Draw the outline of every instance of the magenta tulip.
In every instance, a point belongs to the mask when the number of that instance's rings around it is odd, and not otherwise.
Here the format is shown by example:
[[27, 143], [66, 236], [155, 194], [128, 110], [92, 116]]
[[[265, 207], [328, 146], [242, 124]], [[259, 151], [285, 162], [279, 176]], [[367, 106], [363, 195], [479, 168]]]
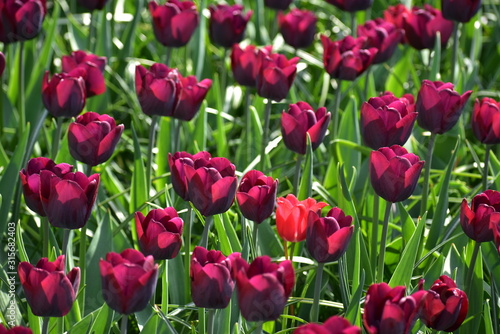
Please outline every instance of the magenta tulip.
[[0, 3], [0, 41], [5, 44], [20, 41], [30, 40], [36, 37], [41, 30], [46, 11], [46, 0], [2, 0]]
[[109, 0], [78, 0], [79, 5], [80, 5], [86, 8], [91, 11], [96, 10], [102, 10], [108, 1]]
[[261, 51], [259, 54], [259, 72], [256, 77], [256, 81], [257, 93], [262, 97], [278, 101], [284, 99], [287, 95], [293, 83], [296, 74], [299, 58], [295, 57], [289, 60], [283, 54], [267, 54]]
[[404, 35], [404, 29], [399, 29], [392, 23], [378, 17], [377, 19], [369, 21], [362, 25], [358, 26], [357, 30], [358, 36], [365, 36], [367, 39], [367, 46], [376, 48], [378, 51], [373, 60], [373, 64], [376, 64], [384, 62], [390, 59], [399, 43], [402, 39]]
[[403, 17], [403, 26], [408, 44], [418, 50], [434, 48], [437, 32], [440, 32], [441, 46], [445, 47], [452, 33], [454, 24], [450, 21], [444, 18], [439, 10], [432, 7], [431, 5], [425, 4], [423, 8], [413, 7], [410, 13]]
[[200, 159], [207, 160], [211, 159], [211, 154], [205, 151], [197, 153], [193, 155], [186, 152], [177, 152], [173, 155], [169, 153], [168, 157], [173, 189], [177, 194], [180, 197], [184, 200], [189, 201], [188, 184], [187, 186], [186, 174], [184, 170], [185, 165], [190, 165], [188, 166], [194, 167], [196, 160]]
[[306, 324], [299, 327], [292, 334], [361, 334], [361, 330], [358, 326], [353, 325], [346, 319], [339, 316], [332, 316], [325, 321], [322, 325], [313, 323]]
[[189, 76], [184, 78], [178, 73], [179, 83], [179, 97], [178, 102], [171, 117], [186, 121], [189, 121], [194, 118], [207, 94], [212, 84], [212, 80], [208, 79], [203, 79], [199, 83], [195, 76]]
[[264, 0], [264, 5], [269, 8], [277, 10], [286, 10], [290, 5], [293, 1], [294, 0]]
[[255, 87], [256, 85], [256, 78], [260, 70], [259, 52], [262, 52], [267, 55], [271, 54], [272, 46], [266, 46], [258, 50], [254, 45], [248, 45], [244, 50], [237, 44], [233, 44], [232, 51], [230, 56], [231, 60], [231, 66], [234, 78], [237, 83], [244, 86]]
[[467, 200], [463, 199], [461, 207], [460, 218], [460, 223], [465, 234], [470, 238], [478, 242], [486, 242], [494, 240], [493, 230], [492, 226], [500, 223], [500, 193], [493, 190], [486, 190], [486, 191], [474, 197], [470, 208], [467, 204]]
[[471, 120], [472, 129], [475, 136], [478, 140], [484, 144], [496, 144], [500, 143], [500, 102], [495, 101], [494, 99], [485, 97], [480, 102], [477, 98], [473, 109]]
[[481, 0], [441, 0], [442, 8], [442, 14], [445, 19], [460, 22], [469, 22], [474, 15], [478, 12], [481, 6]]
[[344, 11], [351, 12], [359, 11], [368, 9], [372, 4], [373, 0], [325, 0], [329, 3]]
[[100, 57], [80, 50], [78, 51], [72, 52], [71, 56], [62, 56], [62, 67], [63, 71], [75, 76], [78, 75], [82, 76], [85, 81], [86, 93], [87, 98], [97, 95], [103, 94], [106, 89], [105, 80], [103, 74], [106, 63], [106, 57]]
[[255, 170], [251, 170], [244, 175], [241, 180], [236, 194], [236, 198], [241, 212], [245, 218], [255, 222], [259, 224], [269, 217], [273, 212], [276, 205], [276, 197], [278, 182], [271, 177], [265, 176], [262, 172]]
[[241, 42], [243, 38], [247, 24], [252, 15], [252, 11], [248, 11], [245, 15], [243, 12], [243, 5], [226, 5], [220, 4], [218, 5], [213, 5], [209, 7], [210, 12], [209, 29], [209, 33], [210, 39], [214, 45], [221, 46], [225, 48], [231, 48], [235, 44]]
[[33, 333], [32, 330], [26, 327], [20, 326], [11, 327], [10, 329], [5, 328], [3, 324], [0, 324], [0, 334], [31, 334]]
[[312, 44], [316, 31], [316, 26], [317, 18], [313, 12], [306, 10], [302, 10], [295, 8], [286, 14], [278, 13], [278, 22], [281, 34], [287, 44], [297, 49], [300, 48], [307, 48]]
[[64, 73], [56, 74], [49, 80], [49, 72], [47, 71], [44, 76], [42, 82], [42, 100], [45, 107], [52, 116], [57, 117], [64, 117], [66, 118], [75, 117], [80, 114], [84, 107], [86, 102], [86, 91], [84, 79], [80, 76], [75, 76]]
[[[398, 4], [394, 6], [389, 6], [384, 10], [383, 14], [384, 20], [393, 24], [394, 24], [397, 29], [403, 29], [404, 31], [404, 21], [405, 17], [411, 15], [411, 11], [403, 4]], [[404, 39], [400, 42], [404, 43], [406, 42], [404, 37]]]

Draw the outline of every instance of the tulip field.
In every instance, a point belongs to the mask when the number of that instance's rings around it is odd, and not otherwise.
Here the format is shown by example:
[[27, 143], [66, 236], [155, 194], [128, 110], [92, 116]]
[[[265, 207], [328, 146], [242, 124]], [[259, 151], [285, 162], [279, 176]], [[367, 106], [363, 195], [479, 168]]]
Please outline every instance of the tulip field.
[[375, 0], [0, 0], [0, 334], [164, 333], [169, 334], [288, 334], [404, 334], [427, 333], [500, 334], [500, 146], [500, 0], [435, 0], [427, 2]]

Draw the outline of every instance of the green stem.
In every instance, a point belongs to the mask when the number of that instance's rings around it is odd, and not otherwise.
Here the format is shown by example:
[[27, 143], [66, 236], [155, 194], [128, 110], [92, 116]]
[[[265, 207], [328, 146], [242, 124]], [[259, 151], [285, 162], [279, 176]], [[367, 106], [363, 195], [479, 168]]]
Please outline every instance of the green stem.
[[254, 331], [255, 334], [262, 334], [263, 332], [263, 322], [257, 322], [256, 325], [256, 327]]
[[172, 52], [172, 48], [170, 47], [166, 47], [165, 58], [165, 63], [167, 67], [169, 67], [171, 59]]
[[48, 329], [49, 327], [50, 317], [43, 317], [42, 322], [42, 334], [47, 334], [49, 333]]
[[88, 50], [91, 52], [95, 52], [95, 45], [97, 32], [96, 23], [97, 19], [94, 10], [91, 14], [91, 20], [89, 26], [88, 45]]
[[[165, 259], [164, 264], [163, 280], [162, 285], [162, 298], [161, 309], [164, 315], [167, 315], [168, 311], [169, 296], [168, 293], [168, 261], [166, 260]], [[188, 282], [191, 280], [187, 281]]]
[[206, 333], [206, 321], [205, 308], [198, 308], [198, 321], [199, 319], [198, 328], [198, 333]]
[[[86, 282], [86, 264], [87, 242], [87, 238], [86, 234], [87, 228], [86, 224], [81, 228], [80, 235], [80, 239], [79, 260], [80, 274], [81, 282]], [[85, 309], [85, 297], [86, 289], [82, 289], [82, 290], [78, 296], [78, 300], [83, 316]], [[90, 176], [92, 172], [92, 165], [85, 165], [85, 175]], [[97, 206], [97, 197], [95, 205]]]
[[64, 229], [63, 235], [62, 254], [65, 255], [65, 266], [63, 267], [67, 268], [67, 251], [70, 235], [71, 230], [69, 229]]
[[498, 291], [496, 285], [493, 275], [493, 271], [490, 272], [491, 291], [491, 295], [492, 307], [491, 312], [492, 310], [493, 328], [493, 333], [499, 333], [499, 327], [498, 310], [498, 306], [496, 301], [498, 300], [498, 294], [497, 296]]
[[47, 217], [42, 217], [41, 219], [42, 233], [42, 257], [48, 258], [49, 246], [49, 232], [50, 226]]
[[298, 197], [299, 187], [299, 183], [301, 171], [301, 165], [303, 156], [301, 154], [297, 154], [297, 160], [295, 166], [295, 173], [293, 183], [293, 193], [297, 195]]
[[314, 295], [313, 304], [311, 310], [311, 322], [318, 322], [319, 314], [319, 303], [322, 284], [322, 277], [324, 269], [324, 263], [318, 263], [318, 266], [316, 272], [315, 286], [314, 291]]
[[351, 32], [351, 36], [356, 37], [357, 33], [357, 25], [356, 12], [351, 12], [350, 15], [351, 20], [350, 23]]
[[458, 83], [457, 81], [458, 71], [457, 60], [459, 44], [458, 32], [461, 24], [459, 22], [455, 22], [453, 32], [453, 40], [452, 59], [451, 63], [452, 69], [452, 75], [451, 82], [456, 85]]
[[436, 134], [432, 133], [430, 137], [426, 160], [425, 163], [425, 171], [423, 184], [422, 191], [422, 195], [420, 215], [422, 217], [427, 210], [427, 206], [429, 189], [430, 173], [432, 162], [432, 158], [435, 144]]
[[208, 330], [207, 328], [208, 334], [213, 334], [214, 332], [214, 325], [215, 313], [216, 309], [214, 309], [210, 308], [209, 310], [208, 308]]
[[334, 103], [333, 115], [332, 130], [332, 138], [333, 140], [337, 139], [339, 123], [339, 121], [340, 111], [339, 113], [341, 98], [341, 84], [342, 82], [339, 78], [337, 81], [337, 88], [335, 92]]
[[19, 64], [18, 73], [19, 77], [18, 84], [18, 105], [17, 103], [19, 118], [19, 134], [20, 136], [24, 133], [25, 129], [26, 118], [25, 109], [25, 86], [24, 82], [25, 77], [24, 66], [24, 42], [20, 42], [19, 45], [20, 50], [19, 51]]
[[370, 259], [373, 266], [373, 272], [376, 273], [377, 255], [378, 238], [379, 220], [379, 209], [380, 197], [376, 194], [374, 194], [374, 199], [373, 203], [374, 207], [372, 220], [371, 245]]
[[51, 156], [52, 160], [55, 160], [59, 151], [61, 138], [62, 130], [63, 118], [61, 117], [57, 117], [56, 120], [56, 125], [55, 134], [52, 139]]
[[206, 248], [207, 250], [208, 244], [208, 238], [211, 227], [213, 223], [213, 216], [207, 216], [205, 220], [205, 224], [202, 236], [200, 243], [200, 246]]
[[[221, 103], [222, 101], [224, 107], [222, 108], [224, 109], [229, 106], [226, 105], [227, 77], [227, 71], [226, 62], [228, 51], [225, 47], [223, 50], [222, 59], [222, 66], [220, 75], [221, 81], [220, 80], [221, 87], [220, 85], [221, 93]], [[219, 112], [221, 111], [220, 109]]]
[[466, 284], [467, 293], [471, 293], [472, 289], [472, 284], [474, 271], [476, 262], [480, 248], [481, 243], [476, 241], [472, 241], [474, 242], [474, 247], [469, 268], [468, 268], [466, 280], [465, 282]]
[[254, 259], [259, 256], [258, 247], [258, 229], [260, 224], [254, 222], [252, 234], [253, 250], [254, 250], [253, 257]]
[[342, 301], [344, 308], [344, 310], [348, 310], [349, 300], [350, 299], [349, 295], [347, 277], [348, 272], [347, 271], [346, 256], [344, 253], [339, 259], [338, 264], [339, 268], [339, 272], [340, 288]]
[[152, 115], [150, 130], [149, 134], [148, 151], [146, 171], [146, 181], [147, 197], [149, 198], [150, 194], [152, 175], [153, 149], [155, 146], [156, 130], [159, 117], [158, 115], [154, 115], [153, 117]]
[[283, 240], [284, 248], [284, 256], [286, 260], [289, 260], [288, 249], [288, 244], [286, 240]]
[[128, 315], [123, 313], [121, 321], [121, 326], [120, 333], [123, 334], [127, 334], [128, 330]]
[[[184, 242], [184, 256], [185, 278], [185, 282], [190, 282], [190, 263], [191, 257], [190, 253], [191, 247], [191, 237], [194, 214], [192, 207], [189, 204], [187, 215], [188, 218], [185, 223], [184, 228], [184, 233], [185, 237]], [[186, 296], [190, 296], [190, 284], [185, 284], [185, 288]]]
[[290, 260], [292, 263], [293, 266], [293, 260], [295, 249], [296, 244], [297, 244], [296, 242], [292, 242], [291, 244], [290, 253]]
[[267, 145], [269, 141], [269, 127], [271, 110], [272, 104], [272, 100], [268, 99], [265, 109], [264, 114], [265, 119], [264, 120], [264, 126], [262, 140], [261, 148], [260, 161], [260, 172], [261, 170], [264, 174], [264, 171], [266, 167], [266, 159], [265, 150]]
[[488, 176], [489, 164], [491, 148], [491, 145], [486, 145], [486, 149], [485, 153], [484, 164], [482, 179], [482, 187], [483, 191], [487, 190], [488, 188]]
[[390, 202], [386, 202], [386, 207], [383, 225], [382, 236], [382, 238], [380, 244], [380, 249], [378, 261], [377, 278], [376, 282], [379, 283], [383, 282], [384, 272], [384, 263], [386, 248], [387, 237], [388, 231], [388, 226], [390, 214], [392, 203]]
[[245, 117], [245, 126], [246, 150], [245, 165], [247, 165], [251, 162], [253, 155], [252, 148], [254, 147], [252, 144], [251, 122], [250, 103], [250, 95], [251, 87], [245, 87], [245, 111], [244, 109]]

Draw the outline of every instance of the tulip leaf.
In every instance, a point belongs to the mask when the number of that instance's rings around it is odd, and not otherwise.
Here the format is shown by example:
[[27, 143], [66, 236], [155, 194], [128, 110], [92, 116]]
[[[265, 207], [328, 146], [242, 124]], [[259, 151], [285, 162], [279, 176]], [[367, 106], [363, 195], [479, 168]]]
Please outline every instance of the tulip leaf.
[[218, 241], [220, 242], [220, 250], [221, 250], [223, 254], [228, 255], [234, 252], [233, 251], [232, 245], [227, 234], [226, 233], [223, 222], [222, 223], [221, 215], [217, 214], [213, 216], [215, 228], [216, 228], [218, 237]]
[[[156, 157], [156, 162], [157, 166], [156, 171], [156, 176], [159, 177], [169, 172], [168, 155], [169, 152], [173, 153], [171, 149], [171, 133], [173, 126], [173, 119], [168, 117], [159, 117], [159, 128], [156, 143], [158, 150]], [[154, 182], [156, 189], [163, 189], [166, 183], [170, 183], [164, 178], [159, 178]]]
[[[440, 80], [440, 74], [441, 52], [441, 36], [439, 31], [437, 31], [435, 41], [434, 50], [431, 62], [432, 63], [428, 65], [431, 67], [431, 71], [429, 75], [429, 80], [433, 81]], [[455, 64], [451, 64], [451, 66], [455, 66]]]
[[299, 187], [298, 194], [297, 198], [300, 200], [304, 200], [312, 195], [312, 189], [313, 167], [313, 159], [312, 146], [310, 137], [308, 133], [306, 133], [307, 137], [306, 156], [305, 155], [304, 167], [302, 170], [302, 175]]
[[214, 318], [214, 333], [231, 333], [231, 317], [232, 305], [230, 302], [227, 307], [223, 309], [218, 310], [214, 311], [216, 312]]
[[[457, 287], [467, 293], [469, 303], [468, 316], [459, 330], [464, 333], [473, 334], [478, 333], [478, 331], [482, 317], [483, 306], [484, 302], [483, 297], [483, 264], [481, 250], [480, 248], [475, 265], [472, 269], [474, 271], [470, 288], [466, 286], [467, 282], [463, 281], [462, 286], [457, 281]], [[474, 246], [476, 242], [470, 239], [466, 249], [465, 259], [465, 263], [467, 263], [467, 267], [462, 272], [465, 278], [467, 275], [468, 270], [471, 270], [470, 263], [473, 253]]]
[[414, 52], [414, 48], [405, 48], [402, 57], [400, 57], [397, 63], [390, 70], [390, 74], [388, 78], [385, 83], [385, 91], [390, 91], [396, 96], [401, 96], [407, 92], [405, 86], [410, 72], [410, 68], [412, 68], [412, 60]]
[[[194, 139], [194, 143], [193, 144], [197, 146], [197, 151], [202, 151], [206, 150], [208, 129], [207, 120], [207, 111], [206, 113], [207, 102], [208, 101], [204, 100], [200, 108], [200, 110], [196, 119], [196, 123], [194, 131], [192, 135]], [[193, 152], [196, 150], [192, 150]]]
[[356, 290], [353, 290], [352, 296], [348, 307], [346, 311], [345, 318], [350, 321], [350, 323], [361, 327], [360, 305], [362, 296], [365, 279], [365, 272], [362, 268], [358, 286]]
[[[129, 212], [132, 213], [136, 211], [143, 204], [147, 202], [148, 198], [146, 180], [145, 174], [145, 168], [143, 163], [141, 150], [136, 132], [133, 125], [133, 123], [131, 127], [132, 130], [134, 146], [134, 168], [132, 178], [130, 201]], [[137, 250], [137, 236], [136, 231], [135, 224], [131, 224], [131, 230], [132, 238], [134, 242], [134, 246]], [[146, 211], [145, 207], [142, 211], [146, 215]]]
[[409, 214], [405, 207], [403, 206], [401, 202], [398, 202], [397, 205], [399, 213], [400, 213], [402, 230], [403, 239], [403, 243], [406, 244], [408, 243], [413, 235], [416, 228], [412, 218]]
[[274, 229], [270, 224], [269, 219], [259, 224], [258, 232], [258, 242], [261, 253], [269, 256], [274, 257], [282, 256], [284, 251], [283, 246]]
[[[355, 97], [351, 96], [346, 110], [341, 119], [338, 138], [350, 141], [359, 145], [361, 141], [358, 117], [357, 114], [358, 112], [357, 101]], [[336, 145], [336, 149], [335, 151], [339, 161], [347, 166], [357, 167], [361, 165], [361, 156], [360, 152], [344, 146]], [[348, 170], [348, 178], [351, 182], [355, 181], [353, 170]]]
[[[185, 295], [185, 285], [190, 283], [184, 281], [184, 270], [189, 270], [189, 268], [184, 268], [182, 256], [176, 256], [176, 257], [167, 261], [168, 267], [168, 272], [172, 274], [169, 275], [169, 296], [172, 304], [187, 304], [190, 300], [190, 296]], [[179, 274], [173, 274], [177, 272]]]
[[109, 333], [113, 320], [118, 320], [120, 315], [109, 308], [105, 302], [102, 306], [92, 313], [96, 320], [92, 323], [92, 327], [88, 333]]

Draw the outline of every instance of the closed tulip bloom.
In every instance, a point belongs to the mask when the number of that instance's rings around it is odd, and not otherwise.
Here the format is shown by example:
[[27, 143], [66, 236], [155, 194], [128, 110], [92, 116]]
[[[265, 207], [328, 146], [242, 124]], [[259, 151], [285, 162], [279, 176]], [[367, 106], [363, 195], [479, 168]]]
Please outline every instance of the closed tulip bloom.
[[277, 101], [284, 99], [287, 95], [293, 83], [297, 70], [297, 64], [300, 58], [296, 57], [289, 60], [283, 54], [267, 54], [264, 52], [259, 52], [259, 72], [256, 78], [257, 92], [259, 96]]
[[288, 194], [285, 198], [283, 197], [278, 198], [277, 202], [276, 217], [276, 224], [278, 233], [281, 238], [289, 242], [299, 242], [306, 239], [306, 234], [309, 212], [316, 212], [318, 215], [323, 207], [327, 206], [327, 204], [323, 202], [318, 202], [312, 198], [308, 198], [300, 202], [293, 194]]
[[344, 11], [351, 12], [359, 11], [368, 9], [372, 4], [373, 0], [325, 0], [329, 3]]
[[253, 45], [248, 45], [244, 50], [237, 44], [233, 44], [232, 51], [230, 56], [231, 60], [231, 66], [234, 78], [237, 83], [244, 86], [254, 87], [257, 85], [256, 78], [260, 70], [261, 63], [259, 59], [259, 52], [262, 52], [267, 55], [271, 54], [272, 46], [266, 46], [260, 49], [257, 48]]
[[471, 207], [468, 206], [466, 199], [463, 199], [461, 207], [460, 218], [460, 223], [465, 234], [470, 238], [478, 242], [486, 242], [493, 241], [494, 239], [492, 224], [495, 225], [500, 223], [500, 193], [493, 190], [486, 190], [486, 191], [474, 197], [471, 204]]
[[236, 194], [236, 198], [241, 211], [244, 217], [256, 223], [261, 223], [273, 213], [276, 203], [276, 195], [278, 183], [278, 179], [275, 180], [271, 177], [265, 176], [262, 172], [255, 170], [251, 170], [244, 175], [241, 180]]
[[163, 45], [167, 47], [181, 47], [186, 45], [189, 41], [199, 23], [199, 15], [193, 2], [189, 1], [169, 0], [163, 5], [159, 5], [154, 1], [149, 2], [149, 10], [151, 14], [153, 22], [153, 28], [156, 39]]
[[469, 22], [474, 15], [478, 12], [481, 6], [481, 0], [441, 0], [442, 8], [442, 14], [445, 19], [451, 20], [459, 22]]
[[78, 0], [79, 5], [80, 5], [92, 11], [97, 9], [98, 10], [102, 10], [108, 1], [109, 0]]
[[42, 100], [45, 107], [52, 116], [57, 117], [63, 117], [67, 118], [74, 117], [81, 113], [86, 103], [86, 92], [84, 79], [80, 76], [75, 76], [64, 73], [56, 74], [49, 80], [49, 72], [47, 71], [44, 76], [42, 82]]
[[197, 307], [217, 309], [223, 309], [227, 307], [231, 298], [234, 288], [235, 283], [232, 277], [232, 261], [239, 257], [239, 253], [234, 253], [227, 257], [223, 255], [220, 251], [212, 250], [209, 251], [202, 247], [197, 246], [194, 250], [191, 259], [190, 275], [191, 281], [191, 295], [194, 303]]
[[184, 169], [185, 165], [190, 165], [188, 166], [194, 167], [194, 162], [198, 159], [210, 160], [211, 156], [210, 153], [205, 151], [201, 151], [193, 155], [189, 153], [185, 152], [177, 152], [173, 154], [168, 154], [169, 165], [171, 174], [171, 180], [173, 188], [176, 193], [180, 197], [184, 200], [189, 201], [189, 195], [188, 191], [186, 175]]
[[361, 330], [358, 326], [353, 325], [346, 319], [342, 317], [338, 316], [332, 316], [325, 321], [322, 325], [314, 323], [310, 323], [299, 327], [292, 333], [294, 334], [361, 334]]
[[419, 91], [416, 104], [416, 112], [418, 113], [417, 122], [420, 127], [435, 134], [442, 134], [450, 130], [457, 122], [472, 92], [470, 90], [461, 95], [456, 92], [452, 83], [445, 83], [438, 81], [423, 80], [422, 85]]
[[250, 265], [243, 258], [236, 258], [233, 263], [233, 271], [236, 281], [239, 305], [242, 316], [248, 321], [272, 321], [277, 319], [282, 313], [288, 299], [292, 292], [295, 282], [295, 276], [293, 267], [291, 261], [286, 260], [278, 264], [271, 262], [271, 258], [267, 256], [261, 256], [256, 258]]
[[203, 79], [199, 83], [195, 76], [190, 76], [183, 78], [179, 73], [179, 100], [171, 117], [186, 121], [189, 121], [194, 118], [207, 94], [212, 84], [212, 80], [208, 79]]
[[4, 324], [0, 324], [0, 334], [32, 334], [32, 330], [26, 327], [18, 326], [13, 327], [9, 329], [7, 329], [2, 325]]
[[398, 4], [394, 6], [389, 6], [384, 10], [383, 15], [385, 21], [392, 23], [396, 26], [397, 29], [404, 29], [404, 17], [410, 15], [411, 11], [404, 5], [402, 4]]
[[323, 47], [323, 61], [326, 72], [330, 74], [330, 76], [337, 79], [353, 81], [369, 67], [378, 51], [376, 48], [365, 48], [366, 41], [366, 37], [353, 38], [352, 36], [347, 36], [343, 39], [334, 42], [324, 35], [321, 35], [321, 39]]
[[251, 10], [244, 14], [242, 5], [224, 5], [220, 4], [218, 5], [213, 5], [209, 7], [210, 13], [211, 13], [209, 23], [209, 33], [210, 39], [214, 45], [230, 48], [234, 44], [242, 42], [247, 24], [253, 14]]
[[410, 153], [404, 148], [398, 145], [394, 145], [390, 147], [382, 147], [376, 151], [372, 151], [370, 158], [370, 173], [371, 183], [377, 195], [390, 202], [398, 202], [406, 200], [413, 193], [424, 165], [424, 161], [420, 161], [417, 155]]
[[443, 274], [439, 279], [435, 281], [423, 299], [422, 308], [422, 312], [420, 318], [423, 323], [427, 326], [438, 331], [452, 332], [458, 329], [467, 316], [468, 306], [468, 299], [466, 293], [458, 288], [452, 278]]
[[145, 256], [140, 252], [134, 249], [128, 248], [119, 254], [113, 252], [107, 253], [106, 260], [100, 259], [100, 271], [102, 286], [102, 295], [104, 300], [110, 308], [122, 314], [129, 314], [141, 311], [146, 307], [154, 292], [156, 287], [158, 272], [158, 265], [154, 263], [153, 256]]
[[50, 262], [47, 258], [41, 258], [38, 262], [35, 267], [27, 262], [21, 262], [18, 267], [18, 275], [29, 305], [34, 315], [42, 317], [64, 317], [71, 309], [76, 297], [80, 283], [80, 268], [76, 267], [71, 270], [68, 274], [65, 274], [65, 255], [60, 255], [54, 262]]
[[79, 75], [82, 76], [85, 82], [86, 94], [87, 97], [103, 94], [106, 90], [105, 80], [103, 74], [106, 63], [106, 57], [100, 57], [96, 55], [79, 50], [74, 52], [69, 56], [62, 56], [62, 67], [63, 71], [71, 75], [75, 76]]
[[484, 144], [496, 144], [500, 143], [500, 102], [495, 101], [494, 99], [485, 97], [480, 101], [476, 99], [473, 110], [471, 120], [472, 129], [475, 136], [478, 140]]
[[293, 1], [294, 0], [264, 0], [264, 5], [269, 8], [277, 10], [286, 10], [290, 5]]
[[440, 11], [425, 3], [424, 8], [413, 7], [411, 12], [407, 16], [403, 16], [403, 25], [407, 42], [414, 48], [418, 50], [434, 48], [437, 32], [440, 32], [441, 46], [445, 47], [452, 33], [454, 24], [443, 17]]
[[1, 77], [4, 71], [6, 63], [5, 57], [3, 53], [1, 51], [0, 53], [0, 77]]
[[37, 158], [33, 158], [29, 160], [26, 167], [20, 171], [20, 177], [24, 196], [27, 206], [41, 216], [46, 216], [40, 197], [40, 172], [43, 170], [48, 170], [60, 177], [62, 177], [66, 174], [72, 171], [73, 166], [65, 163], [57, 164], [49, 158], [41, 157]]
[[41, 30], [43, 22], [46, 12], [45, 8], [46, 4], [46, 0], [2, 0], [0, 7], [0, 41], [5, 44], [20, 41], [30, 40], [36, 37]]
[[72, 229], [77, 229], [83, 227], [86, 223], [90, 215], [97, 195], [100, 179], [99, 174], [94, 174], [89, 177], [80, 172], [74, 172], [67, 173], [61, 177], [47, 169], [40, 172], [40, 196], [43, 208], [52, 226], [61, 228]]
[[306, 10], [302, 10], [295, 8], [286, 14], [278, 13], [278, 22], [282, 36], [287, 44], [297, 49], [300, 48], [307, 48], [312, 44], [316, 31], [316, 25], [317, 19], [313, 12]]
[[386, 92], [385, 94], [378, 97], [371, 98], [361, 106], [360, 119], [360, 126], [362, 136], [366, 145], [375, 150], [381, 147], [388, 147], [394, 145], [404, 145], [410, 136], [418, 114], [415, 111], [415, 105], [413, 101], [413, 96], [407, 94], [400, 98], [395, 97], [392, 93]]
[[145, 216], [140, 212], [135, 212], [135, 221], [139, 244], [142, 253], [146, 255], [152, 255], [155, 260], [161, 260], [172, 259], [176, 257], [182, 244], [182, 236], [184, 222], [178, 215], [176, 210], [172, 207], [168, 207], [164, 209], [153, 209]]
[[396, 26], [392, 23], [380, 18], [375, 18], [377, 19], [369, 21], [362, 25], [358, 26], [357, 30], [358, 36], [365, 36], [367, 39], [366, 43], [370, 47], [378, 48], [378, 51], [373, 60], [373, 64], [376, 64], [384, 62], [390, 59], [399, 43], [402, 39], [404, 35], [404, 30], [396, 28]]

